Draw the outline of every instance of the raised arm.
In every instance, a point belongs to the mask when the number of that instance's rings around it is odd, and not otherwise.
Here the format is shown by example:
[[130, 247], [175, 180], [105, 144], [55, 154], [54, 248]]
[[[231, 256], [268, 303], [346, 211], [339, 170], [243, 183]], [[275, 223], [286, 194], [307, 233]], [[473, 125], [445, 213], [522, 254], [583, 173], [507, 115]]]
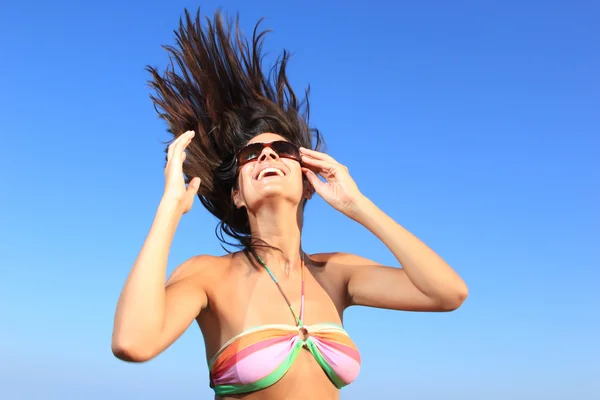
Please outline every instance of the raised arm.
[[[379, 238], [395, 256], [402, 268], [387, 267], [355, 255], [345, 254], [332, 255], [329, 260], [344, 269], [344, 278], [347, 283], [348, 305], [360, 305], [399, 310], [416, 311], [450, 311], [459, 307], [468, 295], [467, 286], [457, 273], [439, 256], [419, 239], [387, 215], [361, 193], [349, 174], [348, 169], [326, 154], [308, 149], [301, 149], [305, 167], [304, 172], [318, 194], [333, 207], [364, 226]], [[325, 178], [327, 182], [322, 182], [316, 174]]]
[[165, 169], [166, 184], [165, 191], [149, 233], [124, 285], [117, 305], [112, 338], [112, 350], [115, 356], [123, 360], [137, 362], [146, 361], [156, 356], [180, 336], [207, 304], [206, 294], [198, 280], [194, 278], [194, 274], [202, 269], [203, 260], [197, 257], [189, 260], [178, 267], [165, 285], [166, 273], [169, 250], [181, 216], [190, 210], [200, 183], [198, 178], [194, 178], [186, 188], [182, 173], [182, 164], [185, 157], [184, 151], [193, 136], [193, 132], [182, 135], [169, 146], [167, 165]]

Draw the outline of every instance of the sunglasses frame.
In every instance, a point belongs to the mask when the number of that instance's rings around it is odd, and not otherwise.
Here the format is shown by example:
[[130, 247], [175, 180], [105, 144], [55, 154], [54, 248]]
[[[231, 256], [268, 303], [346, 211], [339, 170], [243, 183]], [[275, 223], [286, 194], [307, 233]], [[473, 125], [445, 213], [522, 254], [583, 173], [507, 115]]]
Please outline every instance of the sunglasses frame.
[[[270, 148], [281, 158], [286, 158], [294, 160], [302, 164], [300, 155], [300, 151], [298, 147], [294, 143], [282, 140], [278, 140], [271, 142], [257, 142], [245, 145], [240, 149], [236, 152], [236, 161], [238, 169], [246, 164], [257, 160], [259, 157], [253, 159], [240, 162], [240, 154], [247, 148], [251, 146], [261, 146], [261, 153], [266, 147]], [[273, 148], [273, 145], [277, 146], [279, 143], [284, 143], [293, 147], [298, 155], [298, 157], [293, 157], [289, 155], [285, 154], [282, 155]]]

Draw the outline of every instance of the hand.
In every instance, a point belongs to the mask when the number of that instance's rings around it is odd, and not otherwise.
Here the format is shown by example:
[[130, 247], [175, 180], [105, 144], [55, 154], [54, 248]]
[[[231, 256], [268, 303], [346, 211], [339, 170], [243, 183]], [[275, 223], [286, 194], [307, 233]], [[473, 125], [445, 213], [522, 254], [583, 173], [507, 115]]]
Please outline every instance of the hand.
[[185, 150], [195, 135], [195, 131], [187, 131], [169, 145], [167, 153], [167, 163], [165, 169], [165, 189], [163, 197], [171, 201], [175, 201], [179, 210], [184, 214], [188, 212], [192, 207], [194, 198], [198, 191], [200, 184], [200, 178], [194, 177], [186, 187], [183, 175], [183, 163], [186, 158]]
[[[324, 153], [304, 148], [300, 149], [303, 165], [302, 170], [317, 193], [329, 204], [337, 210], [349, 217], [354, 218], [355, 208], [359, 200], [363, 197], [356, 184], [349, 174], [347, 167], [339, 163], [330, 156]], [[327, 181], [323, 182], [317, 175], [321, 176]]]

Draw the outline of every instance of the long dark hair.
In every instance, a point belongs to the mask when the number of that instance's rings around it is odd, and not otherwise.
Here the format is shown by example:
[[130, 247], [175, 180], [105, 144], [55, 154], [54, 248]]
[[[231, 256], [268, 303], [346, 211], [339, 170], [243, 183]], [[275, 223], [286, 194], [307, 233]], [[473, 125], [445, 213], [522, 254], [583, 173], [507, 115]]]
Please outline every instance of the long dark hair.
[[[255, 26], [251, 44], [240, 30], [238, 17], [234, 23], [230, 20], [224, 21], [221, 11], [215, 12], [213, 21], [206, 17], [206, 27], [201, 26], [200, 9], [193, 20], [187, 8], [176, 32], [176, 46], [163, 46], [169, 54], [170, 63], [162, 75], [155, 68], [146, 66], [153, 78], [148, 82], [155, 93], [150, 96], [160, 117], [166, 121], [173, 140], [188, 130], [194, 130], [196, 134], [188, 148], [183, 170], [187, 182], [196, 176], [202, 178], [198, 197], [207, 210], [220, 220], [216, 228], [216, 235], [222, 243], [242, 248], [256, 256], [255, 247], [260, 240], [252, 238], [246, 208], [236, 209], [231, 195], [237, 181], [235, 152], [256, 135], [266, 132], [279, 134], [296, 145], [319, 150], [322, 144], [322, 136], [318, 130], [309, 126], [309, 87], [305, 91], [304, 99], [298, 100], [285, 73], [290, 54], [285, 49], [266, 75], [262, 67], [262, 45], [267, 31], [259, 31], [262, 18]], [[226, 240], [227, 235], [238, 243]]]

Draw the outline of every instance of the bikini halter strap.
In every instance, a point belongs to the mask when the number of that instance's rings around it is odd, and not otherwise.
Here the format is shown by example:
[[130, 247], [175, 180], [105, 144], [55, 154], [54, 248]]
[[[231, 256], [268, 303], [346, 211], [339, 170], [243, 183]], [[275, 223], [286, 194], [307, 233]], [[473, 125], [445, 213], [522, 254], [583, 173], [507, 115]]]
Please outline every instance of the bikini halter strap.
[[283, 291], [278, 281], [261, 257], [257, 255], [258, 260], [268, 273], [277, 286], [279, 290], [286, 302], [294, 317], [299, 328], [303, 327], [305, 295], [304, 274], [304, 262], [301, 263], [301, 305], [299, 318], [294, 310], [289, 300], [286, 295]]

